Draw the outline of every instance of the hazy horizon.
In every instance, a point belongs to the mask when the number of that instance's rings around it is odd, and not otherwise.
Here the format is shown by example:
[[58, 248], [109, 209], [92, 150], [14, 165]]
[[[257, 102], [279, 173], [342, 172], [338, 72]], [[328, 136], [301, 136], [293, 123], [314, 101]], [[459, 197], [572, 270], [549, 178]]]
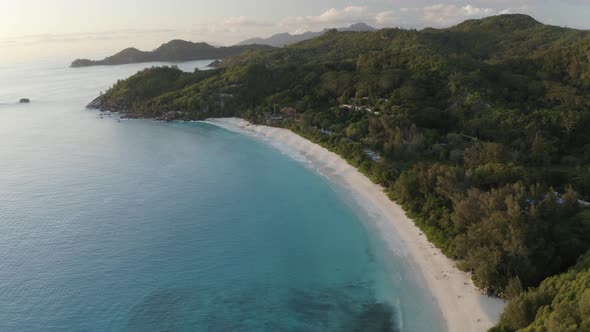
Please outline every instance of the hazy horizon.
[[463, 2], [448, 0], [391, 0], [339, 1], [333, 0], [319, 1], [278, 2], [270, 0], [243, 1], [233, 0], [221, 2], [174, 0], [165, 2], [150, 0], [143, 1], [131, 0], [121, 4], [114, 0], [88, 1], [57, 0], [52, 2], [37, 0], [4, 1], [0, 5], [0, 44], [3, 49], [0, 60], [6, 62], [46, 58], [70, 59], [87, 57], [94, 58], [108, 55], [127, 47], [150, 50], [171, 39], [182, 39], [194, 41], [203, 41], [217, 45], [230, 45], [254, 37], [267, 37], [280, 32], [299, 33], [307, 31], [318, 31], [324, 28], [343, 27], [354, 23], [363, 22], [377, 28], [392, 27], [415, 28], [451, 26], [467, 19], [479, 18], [506, 13], [521, 13], [531, 15], [543, 23], [590, 30], [590, 1], [585, 0], [547, 1], [525, 0], [518, 1], [496, 0], [478, 0]]

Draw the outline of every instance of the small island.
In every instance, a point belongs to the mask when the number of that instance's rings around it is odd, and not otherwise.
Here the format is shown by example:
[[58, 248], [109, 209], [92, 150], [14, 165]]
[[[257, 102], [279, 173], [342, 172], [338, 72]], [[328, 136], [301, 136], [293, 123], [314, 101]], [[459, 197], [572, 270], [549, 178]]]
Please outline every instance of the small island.
[[272, 46], [262, 45], [242, 45], [226, 47], [217, 47], [204, 43], [194, 43], [189, 41], [179, 40], [173, 40], [162, 45], [153, 51], [142, 51], [135, 48], [127, 48], [114, 55], [101, 60], [79, 59], [76, 60], [69, 66], [73, 68], [104, 65], [118, 65], [134, 63], [155, 62], [177, 62], [216, 59], [222, 59], [240, 54], [247, 51], [254, 50], [272, 49]]
[[30, 103], [30, 99], [28, 98], [21, 98], [19, 101], [19, 103], [23, 104], [24, 103]]

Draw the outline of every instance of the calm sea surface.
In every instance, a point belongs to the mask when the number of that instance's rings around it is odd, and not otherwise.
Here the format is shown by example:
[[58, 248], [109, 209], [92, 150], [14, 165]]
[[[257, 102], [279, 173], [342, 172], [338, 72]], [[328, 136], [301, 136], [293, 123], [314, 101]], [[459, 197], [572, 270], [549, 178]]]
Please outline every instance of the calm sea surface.
[[[69, 69], [65, 61], [10, 66], [0, 65], [0, 331], [371, 331], [371, 323], [392, 318], [396, 331], [442, 331], [438, 309], [414, 277], [407, 263], [385, 244], [369, 214], [358, 208], [346, 194], [319, 174], [259, 141], [203, 123], [166, 123], [144, 120], [117, 121], [116, 117], [100, 119], [95, 111], [85, 110], [84, 106], [118, 79], [124, 78], [151, 64]], [[207, 65], [208, 61], [179, 64], [183, 70]], [[31, 98], [32, 104], [15, 104], [21, 98]]]

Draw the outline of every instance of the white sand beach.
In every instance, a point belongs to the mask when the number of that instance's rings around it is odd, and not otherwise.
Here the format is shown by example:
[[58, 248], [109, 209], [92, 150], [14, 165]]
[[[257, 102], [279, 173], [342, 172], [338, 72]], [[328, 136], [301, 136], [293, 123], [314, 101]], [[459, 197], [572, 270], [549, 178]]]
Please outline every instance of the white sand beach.
[[206, 122], [228, 129], [245, 134], [255, 135], [266, 140], [272, 145], [286, 153], [295, 152], [304, 156], [313, 167], [348, 190], [361, 205], [393, 225], [397, 238], [401, 240], [400, 247], [426, 283], [425, 287], [429, 290], [440, 309], [447, 326], [446, 330], [453, 332], [467, 332], [486, 331], [497, 322], [504, 306], [503, 300], [485, 296], [474, 286], [468, 274], [457, 269], [454, 262], [446, 257], [428, 241], [422, 233], [406, 215], [402, 208], [388, 198], [381, 187], [373, 183], [365, 176], [339, 156], [310, 141], [288, 130], [265, 126], [253, 125], [244, 120], [236, 118], [224, 118], [222, 119], [211, 119]]

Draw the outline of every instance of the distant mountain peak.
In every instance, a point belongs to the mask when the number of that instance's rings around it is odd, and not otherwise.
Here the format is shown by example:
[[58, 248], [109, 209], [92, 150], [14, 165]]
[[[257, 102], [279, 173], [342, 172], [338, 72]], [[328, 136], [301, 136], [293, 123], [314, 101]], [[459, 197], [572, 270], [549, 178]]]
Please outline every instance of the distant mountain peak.
[[302, 41], [320, 36], [329, 31], [336, 30], [344, 32], [362, 32], [375, 31], [376, 29], [363, 22], [359, 22], [349, 26], [349, 27], [334, 29], [330, 29], [326, 28], [318, 32], [310, 32], [310, 31], [299, 34], [292, 34], [285, 32], [275, 34], [267, 38], [252, 38], [241, 42], [235, 45], [245, 45], [258, 44], [267, 45], [275, 47], [282, 47], [297, 43]]
[[367, 24], [363, 22], [359, 22], [354, 24], [353, 24], [347, 28], [343, 29], [338, 29], [341, 31], [355, 31], [362, 32], [371, 31], [375, 31], [376, 29]]

